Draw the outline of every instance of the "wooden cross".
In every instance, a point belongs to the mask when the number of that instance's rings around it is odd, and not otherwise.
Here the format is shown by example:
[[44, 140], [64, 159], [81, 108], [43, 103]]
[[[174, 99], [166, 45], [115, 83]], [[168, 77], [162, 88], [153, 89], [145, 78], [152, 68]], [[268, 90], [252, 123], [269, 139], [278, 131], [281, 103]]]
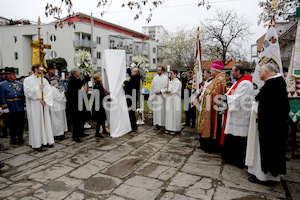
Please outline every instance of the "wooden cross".
[[43, 65], [44, 58], [46, 53], [42, 50], [47, 49], [51, 49], [51, 45], [46, 45], [43, 43], [43, 39], [40, 36], [40, 30], [41, 28], [40, 23], [41, 25], [40, 16], [38, 19], [38, 40], [32, 40], [34, 41], [30, 43], [30, 45], [33, 49], [33, 55], [32, 59], [33, 63], [31, 64], [37, 63], [41, 64], [42, 67]]

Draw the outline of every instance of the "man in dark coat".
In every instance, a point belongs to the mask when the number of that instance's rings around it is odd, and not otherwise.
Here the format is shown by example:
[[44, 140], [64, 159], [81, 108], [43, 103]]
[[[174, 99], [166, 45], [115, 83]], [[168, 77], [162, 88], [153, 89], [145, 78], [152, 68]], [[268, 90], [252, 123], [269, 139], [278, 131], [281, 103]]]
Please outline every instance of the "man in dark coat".
[[256, 97], [256, 101], [259, 101], [258, 112], [258, 117], [259, 147], [261, 159], [261, 170], [252, 170], [255, 176], [249, 177], [249, 181], [254, 182], [266, 181], [270, 180], [275, 181], [280, 181], [280, 175], [286, 174], [286, 163], [285, 140], [287, 139], [288, 129], [287, 121], [289, 117], [288, 115], [290, 110], [287, 94], [286, 85], [283, 77], [278, 73], [278, 69], [272, 64], [266, 64], [261, 68], [260, 75], [261, 79], [266, 82]]
[[82, 89], [84, 84], [88, 82], [90, 80], [90, 76], [86, 76], [83, 80], [79, 78], [80, 74], [80, 69], [76, 67], [71, 70], [71, 76], [68, 85], [67, 106], [67, 108], [70, 120], [73, 125], [73, 140], [77, 142], [83, 142], [78, 138], [81, 137], [89, 135], [84, 133], [84, 124], [88, 119], [89, 114], [85, 107], [85, 105], [83, 105], [83, 110], [81, 111], [79, 110], [78, 101], [78, 91]]
[[[130, 79], [129, 81], [125, 81], [123, 85], [122, 85], [125, 91], [125, 94], [131, 96], [132, 96], [133, 100], [135, 98], [136, 101], [134, 102], [131, 101], [131, 99], [127, 98], [127, 105], [129, 109], [129, 115], [131, 124], [132, 132], [136, 132], [138, 128], [137, 128], [135, 112], [137, 106], [138, 96], [140, 85], [140, 79], [139, 70], [140, 69], [136, 68], [131, 69], [133, 70], [127, 69], [127, 72], [131, 78]], [[133, 97], [134, 93], [136, 95]], [[135, 90], [135, 93], [132, 91]]]

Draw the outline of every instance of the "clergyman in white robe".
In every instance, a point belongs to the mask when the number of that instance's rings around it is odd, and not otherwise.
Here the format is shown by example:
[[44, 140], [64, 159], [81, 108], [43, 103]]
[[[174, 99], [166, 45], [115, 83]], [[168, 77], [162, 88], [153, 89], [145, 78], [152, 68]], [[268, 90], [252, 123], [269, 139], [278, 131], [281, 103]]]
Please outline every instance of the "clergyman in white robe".
[[166, 117], [165, 128], [166, 132], [170, 131], [170, 134], [181, 131], [181, 117], [182, 113], [181, 96], [181, 89], [182, 85], [178, 78], [173, 78], [169, 83], [169, 85], [162, 90], [163, 95], [166, 101]]
[[[227, 117], [225, 127], [225, 137], [222, 156], [223, 159], [226, 163], [234, 165], [241, 168], [245, 166], [245, 160], [247, 140], [248, 132], [249, 128], [252, 103], [254, 98], [254, 94], [253, 83], [249, 80], [245, 79], [240, 82], [235, 82], [228, 91], [226, 95], [228, 108], [227, 113]], [[242, 79], [245, 77], [251, 77], [249, 76], [244, 76], [240, 78]], [[252, 78], [247, 79], [253, 79]]]
[[[165, 97], [164, 99], [161, 93], [161, 89], [162, 91], [166, 85], [168, 81], [168, 77], [164, 74], [160, 74], [162, 75], [157, 75], [153, 78], [150, 90], [149, 102], [150, 100], [151, 102], [153, 113], [153, 125], [158, 126], [156, 127], [161, 127], [165, 126], [166, 107], [165, 106]], [[160, 92], [160, 94], [156, 94], [156, 92]]]
[[66, 112], [65, 114], [66, 104], [66, 98], [64, 92], [60, 92], [56, 87], [52, 85], [51, 87], [53, 95], [53, 105], [51, 108], [51, 114], [50, 112], [52, 127], [54, 137], [55, 136], [61, 136], [68, 130], [67, 127]]
[[50, 86], [47, 80], [43, 77], [43, 82], [44, 86], [43, 91], [43, 96], [45, 103], [44, 107], [41, 102], [42, 98], [42, 89], [40, 88], [41, 82], [41, 77], [33, 74], [29, 77], [25, 78], [24, 83], [24, 91], [26, 98], [26, 104], [28, 121], [29, 135], [29, 145], [33, 148], [39, 148], [43, 145], [48, 145], [54, 144], [54, 139], [52, 129], [50, 116], [49, 109], [53, 104], [52, 91]]

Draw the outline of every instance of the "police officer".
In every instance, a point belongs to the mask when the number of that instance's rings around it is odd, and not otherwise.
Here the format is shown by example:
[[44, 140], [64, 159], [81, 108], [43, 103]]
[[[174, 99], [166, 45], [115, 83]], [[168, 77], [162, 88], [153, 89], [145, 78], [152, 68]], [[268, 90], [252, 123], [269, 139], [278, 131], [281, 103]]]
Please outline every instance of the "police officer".
[[24, 143], [23, 136], [24, 122], [25, 118], [24, 105], [24, 98], [23, 85], [21, 82], [17, 81], [16, 80], [15, 68], [11, 67], [5, 70], [7, 80], [1, 83], [0, 86], [0, 98], [2, 107], [1, 108], [3, 113], [4, 113], [8, 114], [9, 122], [8, 121], [8, 126], [10, 131], [11, 139], [10, 144], [17, 144], [17, 139], [19, 144], [23, 144]]
[[[188, 69], [186, 73], [186, 78], [185, 76], [182, 80], [182, 95], [181, 97], [184, 101], [184, 98], [189, 98], [191, 97], [193, 86], [193, 80], [194, 74], [192, 69]], [[189, 103], [189, 106], [187, 111], [185, 111], [186, 119], [186, 124], [185, 122], [184, 126], [190, 126], [191, 124], [191, 128], [193, 128], [195, 127], [196, 113], [196, 109], [194, 105], [192, 108], [191, 103]], [[186, 89], [188, 93], [189, 94], [185, 97], [185, 94], [184, 96]]]

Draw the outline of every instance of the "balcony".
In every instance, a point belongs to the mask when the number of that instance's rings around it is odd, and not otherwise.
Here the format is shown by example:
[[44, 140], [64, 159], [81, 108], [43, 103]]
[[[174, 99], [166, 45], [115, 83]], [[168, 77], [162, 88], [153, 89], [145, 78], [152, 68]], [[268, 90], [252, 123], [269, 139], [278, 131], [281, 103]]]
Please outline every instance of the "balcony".
[[[74, 47], [77, 48], [91, 48], [91, 46], [92, 42], [89, 40], [76, 40], [72, 43], [74, 43]], [[96, 48], [97, 47], [97, 43], [95, 42], [93, 42], [93, 48]]]

